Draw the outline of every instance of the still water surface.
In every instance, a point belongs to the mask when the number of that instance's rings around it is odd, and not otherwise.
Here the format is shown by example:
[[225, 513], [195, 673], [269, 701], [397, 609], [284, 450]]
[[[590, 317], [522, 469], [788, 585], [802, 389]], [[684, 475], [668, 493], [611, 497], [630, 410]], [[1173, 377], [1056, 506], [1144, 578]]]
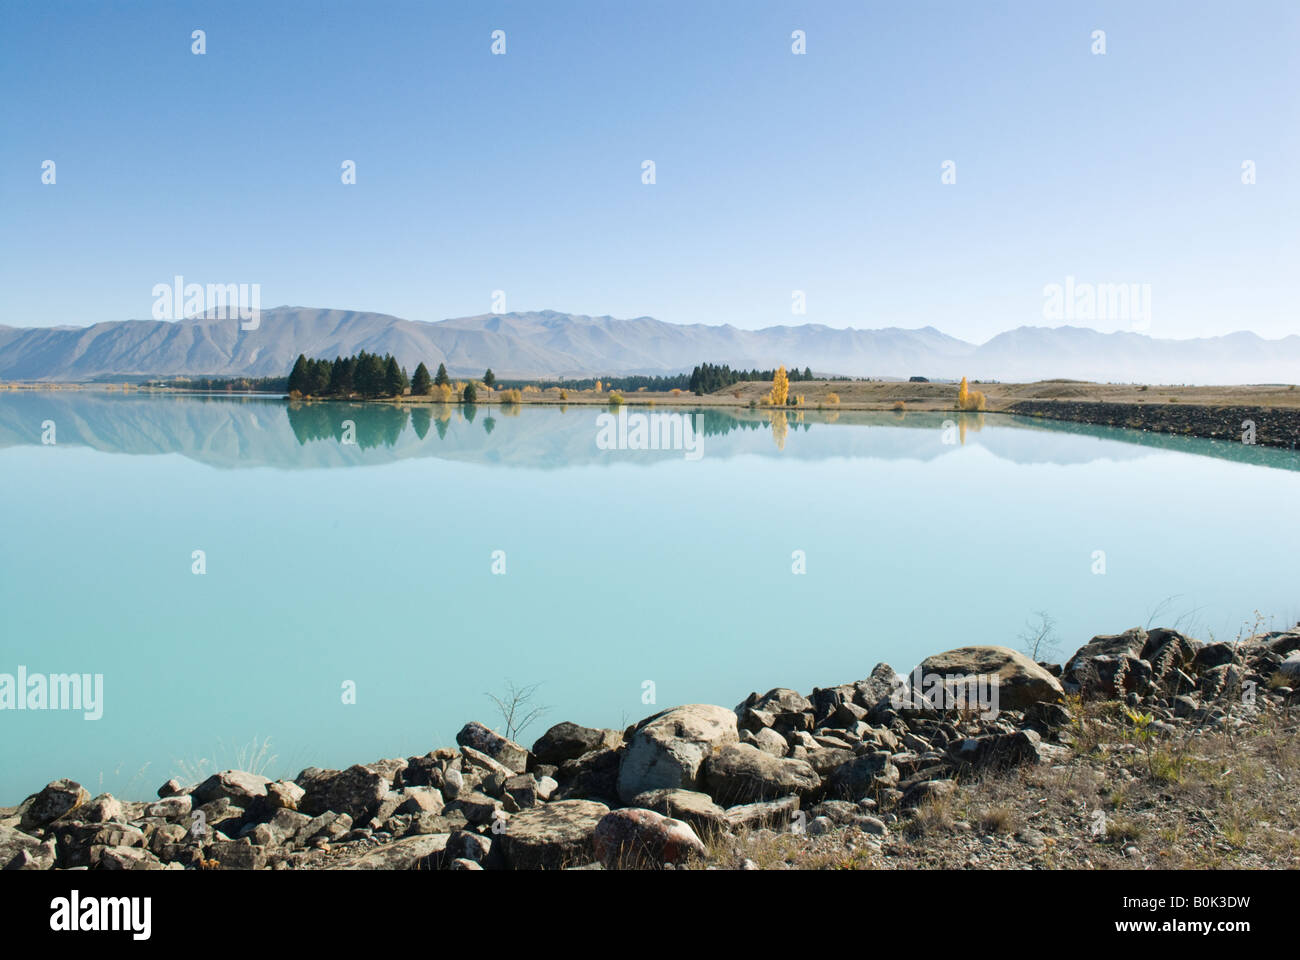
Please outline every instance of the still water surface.
[[[444, 410], [330, 404], [293, 407], [279, 400], [138, 396], [86, 391], [0, 393], [0, 672], [103, 674], [103, 718], [67, 711], [0, 711], [0, 804], [11, 804], [58, 776], [130, 798], [147, 798], [163, 780], [236, 765], [291, 777], [306, 765], [339, 766], [447, 746], [467, 719], [498, 720], [489, 698], [510, 683], [533, 684], [546, 713], [520, 738], [528, 742], [560, 719], [615, 728], [684, 701], [734, 705], [752, 690], [813, 687], [862, 678], [881, 660], [907, 671], [926, 655], [965, 644], [1013, 645], [1037, 610], [1052, 615], [1066, 656], [1094, 634], [1176, 620], [1200, 638], [1232, 639], [1257, 616], [1280, 627], [1300, 613], [1294, 553], [1300, 525], [1300, 454], [1226, 443], [995, 416], [971, 417], [945, 435], [943, 414], [850, 414], [773, 418], [760, 411], [702, 412], [702, 456], [689, 460], [682, 451], [601, 450], [594, 407]], [[354, 421], [356, 444], [343, 444], [344, 420]], [[206, 574], [194, 574], [194, 550], [205, 552]], [[494, 551], [504, 551], [505, 574], [493, 574]], [[41, 443], [45, 422], [54, 422], [56, 443]], [[346, 683], [355, 684], [356, 703], [342, 703]], [[807, 573], [791, 573], [800, 550]], [[657, 703], [642, 702], [650, 680]]]

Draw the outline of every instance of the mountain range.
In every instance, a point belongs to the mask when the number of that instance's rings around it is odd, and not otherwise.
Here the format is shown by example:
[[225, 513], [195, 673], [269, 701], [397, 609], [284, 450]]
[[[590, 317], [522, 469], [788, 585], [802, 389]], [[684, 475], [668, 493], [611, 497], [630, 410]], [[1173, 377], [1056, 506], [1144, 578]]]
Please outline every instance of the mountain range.
[[738, 368], [809, 367], [818, 374], [904, 379], [910, 376], [1014, 381], [1065, 378], [1110, 382], [1221, 384], [1295, 382], [1300, 378], [1300, 335], [1269, 341], [1249, 332], [1186, 340], [1159, 339], [1135, 333], [1104, 333], [1081, 327], [1018, 327], [977, 345], [945, 334], [935, 328], [842, 329], [813, 324], [746, 330], [729, 325], [673, 324], [646, 317], [619, 319], [545, 311], [482, 315], [421, 323], [371, 312], [284, 306], [262, 311], [257, 328], [245, 331], [237, 318], [194, 317], [177, 321], [112, 321], [90, 325], [28, 328], [0, 326], [0, 379], [75, 382], [116, 377], [165, 376], [286, 376], [298, 354], [329, 358], [364, 351], [393, 354], [410, 371], [422, 360], [432, 369], [442, 362], [453, 376], [480, 376], [487, 367], [503, 378], [542, 378], [681, 373], [704, 361]]

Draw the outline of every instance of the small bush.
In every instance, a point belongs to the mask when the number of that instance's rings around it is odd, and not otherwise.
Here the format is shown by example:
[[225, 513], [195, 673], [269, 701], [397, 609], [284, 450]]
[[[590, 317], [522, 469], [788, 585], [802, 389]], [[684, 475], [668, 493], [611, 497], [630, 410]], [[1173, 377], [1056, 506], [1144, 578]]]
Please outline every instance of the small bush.
[[838, 394], [834, 392], [831, 392], [826, 395], [824, 402], [829, 405], [838, 405], [840, 402], [840, 398]]
[[896, 412], [904, 412], [906, 409], [906, 405], [904, 401], [899, 400], [894, 403], [892, 409]]
[[619, 392], [615, 391], [610, 393], [609, 400], [609, 404], [612, 406], [617, 406], [622, 405], [625, 401], [625, 397]]

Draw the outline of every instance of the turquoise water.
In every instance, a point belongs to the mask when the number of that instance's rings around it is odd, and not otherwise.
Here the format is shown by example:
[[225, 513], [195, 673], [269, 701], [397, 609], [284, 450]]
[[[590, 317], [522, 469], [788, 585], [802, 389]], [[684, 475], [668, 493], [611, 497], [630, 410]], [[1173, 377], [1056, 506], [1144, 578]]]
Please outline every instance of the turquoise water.
[[[1300, 607], [1293, 558], [1300, 517], [1300, 457], [1295, 452], [997, 416], [971, 417], [945, 437], [944, 415], [810, 414], [774, 425], [762, 411], [705, 412], [699, 459], [674, 451], [600, 449], [594, 407], [496, 409], [417, 411], [331, 404], [292, 408], [278, 399], [160, 397], [86, 391], [0, 393], [0, 672], [103, 674], [103, 718], [89, 721], [75, 711], [0, 711], [0, 804], [11, 804], [58, 776], [131, 798], [146, 798], [164, 779], [242, 763], [276, 776], [447, 746], [465, 720], [498, 721], [490, 699], [510, 683], [537, 684], [536, 701], [550, 709], [520, 737], [528, 742], [559, 720], [618, 727], [671, 704], [700, 701], [734, 705], [752, 690], [832, 684], [865, 676], [881, 660], [905, 671], [929, 654], [973, 642], [1016, 645], [1036, 610], [1052, 615], [1066, 656], [1093, 635], [1145, 624], [1168, 597], [1155, 621], [1230, 640], [1262, 614], [1265, 626], [1294, 622]], [[354, 421], [356, 444], [341, 444], [343, 419]], [[806, 574], [792, 574], [793, 551], [805, 551]], [[192, 573], [194, 550], [206, 552], [206, 574]], [[493, 551], [505, 551], [505, 574], [493, 574]], [[55, 423], [55, 444], [41, 443], [44, 422]], [[355, 683], [356, 703], [343, 704], [343, 683]], [[1096, 550], [1105, 551], [1106, 573], [1093, 574]]]

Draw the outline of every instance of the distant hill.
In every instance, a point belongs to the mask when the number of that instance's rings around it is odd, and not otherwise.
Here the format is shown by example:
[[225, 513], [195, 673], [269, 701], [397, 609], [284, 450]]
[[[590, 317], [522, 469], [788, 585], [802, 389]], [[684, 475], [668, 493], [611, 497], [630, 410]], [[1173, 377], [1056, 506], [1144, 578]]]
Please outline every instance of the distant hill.
[[677, 325], [645, 317], [624, 320], [547, 311], [480, 315], [427, 324], [376, 313], [285, 306], [263, 311], [258, 329], [245, 331], [236, 319], [191, 318], [179, 321], [117, 321], [82, 327], [22, 328], [0, 326], [0, 380], [82, 381], [115, 376], [274, 376], [287, 374], [297, 356], [335, 357], [363, 350], [393, 354], [411, 371], [421, 360], [432, 367], [443, 362], [454, 376], [478, 376], [489, 366], [501, 378], [679, 373], [705, 361], [745, 368], [767, 368], [783, 363], [810, 367], [817, 373], [906, 379], [910, 375], [1019, 381], [1061, 377], [1102, 381], [1184, 383], [1295, 382], [1300, 379], [1300, 335], [1269, 341], [1247, 332], [1192, 340], [1162, 340], [1131, 333], [1104, 333], [1076, 327], [1020, 327], [977, 345], [947, 335], [934, 328], [837, 329], [815, 324], [746, 330], [727, 325]]

